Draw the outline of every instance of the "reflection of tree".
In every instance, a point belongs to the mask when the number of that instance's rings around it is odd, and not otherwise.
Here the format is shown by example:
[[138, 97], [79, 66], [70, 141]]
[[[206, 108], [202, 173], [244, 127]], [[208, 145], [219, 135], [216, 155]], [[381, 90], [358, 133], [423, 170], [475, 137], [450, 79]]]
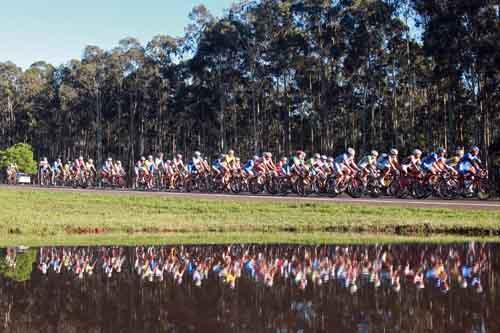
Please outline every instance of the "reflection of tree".
[[36, 249], [28, 249], [28, 250], [21, 252], [15, 254], [15, 264], [10, 263], [7, 255], [1, 258], [0, 259], [0, 274], [6, 277], [15, 281], [20, 282], [26, 281], [30, 279], [33, 267], [33, 265], [36, 261]]

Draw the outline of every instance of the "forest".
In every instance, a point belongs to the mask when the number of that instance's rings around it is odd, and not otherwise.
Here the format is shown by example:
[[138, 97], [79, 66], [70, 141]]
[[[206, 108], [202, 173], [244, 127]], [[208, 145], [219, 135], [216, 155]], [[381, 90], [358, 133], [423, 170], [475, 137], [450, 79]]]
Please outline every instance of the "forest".
[[211, 156], [231, 148], [244, 158], [267, 150], [279, 155], [290, 154], [296, 149], [329, 154], [340, 153], [350, 145], [362, 152], [375, 148], [383, 152], [394, 146], [404, 154], [417, 147], [430, 150], [442, 145], [451, 150], [457, 145], [480, 145], [484, 154], [500, 138], [500, 87], [500, 17], [498, 0], [261, 0], [237, 2], [220, 17], [214, 17], [202, 4], [192, 9], [184, 36], [159, 35], [144, 44], [131, 37], [122, 39], [110, 51], [91, 45], [84, 47], [81, 59], [68, 59], [67, 63], [56, 66], [39, 61], [24, 70], [11, 61], [0, 62], [0, 150], [18, 143], [32, 144], [36, 157], [73, 159], [79, 155], [94, 158], [99, 163], [108, 155], [126, 162], [129, 167], [141, 155], [163, 152], [169, 157], [175, 152], [189, 156], [196, 149]]

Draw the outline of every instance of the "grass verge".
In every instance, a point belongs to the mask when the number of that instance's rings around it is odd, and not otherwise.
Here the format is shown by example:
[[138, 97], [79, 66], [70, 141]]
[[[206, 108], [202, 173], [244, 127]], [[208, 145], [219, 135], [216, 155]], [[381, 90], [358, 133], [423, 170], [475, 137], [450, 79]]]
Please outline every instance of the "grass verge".
[[417, 208], [378, 207], [331, 203], [285, 203], [232, 200], [221, 200], [144, 196], [133, 194], [114, 195], [110, 193], [77, 193], [7, 189], [0, 189], [0, 246], [13, 245], [77, 245], [187, 243], [332, 243], [441, 241], [448, 242], [476, 239], [497, 240], [500, 233], [500, 212], [434, 208]]

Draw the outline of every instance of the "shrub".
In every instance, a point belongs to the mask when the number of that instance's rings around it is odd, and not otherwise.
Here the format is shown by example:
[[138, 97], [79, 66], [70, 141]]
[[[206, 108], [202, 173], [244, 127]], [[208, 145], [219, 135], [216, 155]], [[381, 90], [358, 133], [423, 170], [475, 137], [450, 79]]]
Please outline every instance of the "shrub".
[[16, 260], [16, 264], [15, 268], [12, 268], [7, 265], [5, 258], [0, 258], [0, 273], [7, 278], [11, 279], [18, 282], [21, 282], [29, 280], [31, 276], [33, 265], [36, 261], [36, 249], [28, 249], [26, 252], [17, 254]]
[[7, 167], [13, 163], [17, 164], [20, 172], [24, 172], [30, 174], [35, 174], [37, 170], [37, 164], [33, 157], [33, 152], [32, 147], [28, 144], [22, 143], [18, 143], [3, 151], [0, 151], [0, 168], [3, 169]]

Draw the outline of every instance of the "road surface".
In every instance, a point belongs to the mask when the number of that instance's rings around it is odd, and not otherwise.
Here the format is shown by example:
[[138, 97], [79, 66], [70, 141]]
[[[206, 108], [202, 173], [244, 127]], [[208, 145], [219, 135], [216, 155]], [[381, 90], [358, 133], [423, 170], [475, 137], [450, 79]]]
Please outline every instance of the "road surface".
[[365, 198], [354, 199], [347, 196], [342, 196], [334, 198], [322, 197], [314, 195], [307, 197], [299, 197], [294, 195], [284, 196], [237, 194], [203, 193], [160, 192], [156, 191], [137, 191], [127, 190], [95, 189], [77, 189], [61, 187], [55, 188], [43, 188], [36, 186], [26, 186], [20, 185], [16, 186], [0, 185], [0, 189], [4, 189], [30, 191], [51, 191], [73, 193], [95, 193], [111, 195], [125, 195], [158, 196], [168, 198], [187, 198], [217, 200], [240, 201], [274, 202], [281, 203], [305, 203], [346, 204], [411, 208], [437, 208], [460, 209], [491, 210], [500, 210], [500, 201], [496, 200], [482, 201], [475, 199], [461, 199], [449, 201], [448, 200], [428, 199], [424, 200], [402, 199], [384, 197], [378, 198]]

